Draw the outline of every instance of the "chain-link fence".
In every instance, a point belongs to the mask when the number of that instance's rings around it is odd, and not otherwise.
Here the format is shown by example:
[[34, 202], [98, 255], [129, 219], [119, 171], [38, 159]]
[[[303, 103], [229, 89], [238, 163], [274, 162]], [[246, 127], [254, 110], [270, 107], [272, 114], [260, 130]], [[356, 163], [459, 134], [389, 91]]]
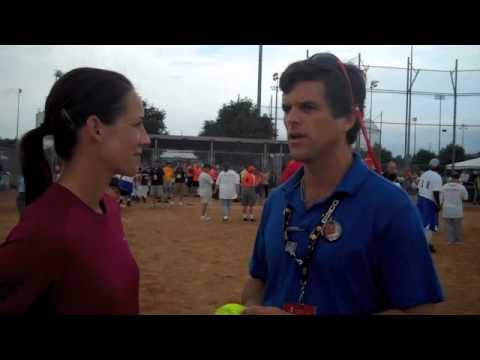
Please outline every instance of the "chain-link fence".
[[4, 147], [0, 147], [0, 162], [2, 170], [0, 173], [0, 191], [6, 190], [13, 186], [16, 186], [18, 176], [20, 173], [20, 165], [18, 156], [15, 148]]
[[[207, 140], [196, 137], [183, 138], [173, 136], [162, 137], [153, 142], [152, 147], [144, 149], [142, 160], [143, 167], [150, 167], [168, 162], [176, 164], [181, 163], [186, 165], [197, 162], [203, 164], [207, 163], [211, 165], [221, 167], [226, 163], [233, 169], [238, 172], [252, 164], [255, 168], [270, 172], [273, 179], [273, 184], [277, 184], [276, 179], [279, 179], [284, 168], [290, 159], [288, 152], [288, 147], [285, 143], [244, 139], [238, 139], [238, 141], [215, 139]], [[170, 146], [164, 146], [170, 144]]]

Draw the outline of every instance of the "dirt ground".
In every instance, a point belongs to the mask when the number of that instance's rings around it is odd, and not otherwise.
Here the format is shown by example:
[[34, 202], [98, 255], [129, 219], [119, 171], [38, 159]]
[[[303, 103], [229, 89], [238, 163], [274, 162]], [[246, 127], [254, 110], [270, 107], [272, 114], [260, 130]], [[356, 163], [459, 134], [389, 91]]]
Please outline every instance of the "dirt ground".
[[[158, 207], [154, 209], [149, 204], [135, 204], [124, 209], [123, 218], [126, 234], [140, 268], [141, 275], [140, 296], [142, 314], [212, 314], [217, 307], [229, 302], [239, 302], [241, 291], [248, 274], [248, 261], [255, 238], [258, 222], [243, 222], [241, 218], [241, 206], [237, 203], [233, 204], [231, 223], [225, 224], [221, 222], [221, 208], [219, 202], [214, 200], [210, 207], [211, 222], [200, 221], [200, 206], [198, 198], [188, 198], [183, 206], [177, 205], [164, 209]], [[433, 256], [447, 300], [436, 307], [434, 314], [480, 314], [480, 208], [466, 203], [464, 224], [465, 230], [465, 244], [447, 246], [442, 229], [433, 239], [438, 252]], [[4, 240], [18, 218], [15, 208], [15, 192], [2, 192], [0, 196], [0, 242]], [[256, 206], [255, 213], [257, 220], [260, 216], [261, 206]]]

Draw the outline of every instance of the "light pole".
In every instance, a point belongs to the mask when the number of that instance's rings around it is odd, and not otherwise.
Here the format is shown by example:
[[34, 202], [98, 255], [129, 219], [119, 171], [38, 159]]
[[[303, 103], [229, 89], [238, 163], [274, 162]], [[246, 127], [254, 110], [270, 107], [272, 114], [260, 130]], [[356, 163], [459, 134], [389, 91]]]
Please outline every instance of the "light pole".
[[20, 88], [18, 89], [17, 100], [17, 121], [16, 136], [16, 140], [18, 140], [19, 124], [19, 117], [20, 99], [20, 94], [22, 93], [22, 89]]
[[415, 156], [416, 152], [416, 124], [418, 119], [416, 118], [418, 117], [413, 117], [412, 120], [414, 123], [414, 143], [413, 152], [413, 156]]
[[274, 136], [275, 142], [277, 139], [277, 122], [278, 104], [278, 84], [279, 78], [278, 73], [274, 73], [273, 76], [273, 82], [274, 80], [276, 82], [275, 87], [275, 93], [276, 91], [275, 100], [275, 121], [274, 132]]
[[462, 148], [465, 149], [464, 144], [464, 130], [467, 129], [468, 131], [468, 127], [464, 124], [460, 125], [462, 126], [458, 126], [462, 129]]
[[442, 105], [442, 100], [446, 99], [445, 98], [445, 95], [437, 94], [433, 97], [437, 100], [439, 100], [439, 122], [438, 141], [438, 154], [440, 154], [441, 144], [441, 123]]
[[380, 112], [380, 126], [379, 143], [379, 161], [381, 165], [382, 144], [382, 130], [383, 116], [383, 112], [384, 111]]
[[373, 80], [370, 84], [370, 90], [371, 94], [370, 105], [370, 114], [369, 133], [369, 138], [371, 138], [371, 131], [372, 123], [373, 119], [372, 118], [373, 110], [372, 112], [373, 102], [373, 88], [376, 88], [378, 85], [379, 81]]

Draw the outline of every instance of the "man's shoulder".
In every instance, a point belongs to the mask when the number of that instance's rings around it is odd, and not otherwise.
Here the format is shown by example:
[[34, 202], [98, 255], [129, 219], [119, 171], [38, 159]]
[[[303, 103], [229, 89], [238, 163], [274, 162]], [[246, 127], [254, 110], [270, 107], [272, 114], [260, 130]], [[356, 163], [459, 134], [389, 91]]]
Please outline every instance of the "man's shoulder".
[[359, 190], [359, 194], [367, 201], [380, 205], [382, 209], [390, 209], [392, 210], [397, 207], [402, 207], [411, 203], [409, 196], [404, 189], [384, 177], [372, 172], [371, 171], [363, 185]]

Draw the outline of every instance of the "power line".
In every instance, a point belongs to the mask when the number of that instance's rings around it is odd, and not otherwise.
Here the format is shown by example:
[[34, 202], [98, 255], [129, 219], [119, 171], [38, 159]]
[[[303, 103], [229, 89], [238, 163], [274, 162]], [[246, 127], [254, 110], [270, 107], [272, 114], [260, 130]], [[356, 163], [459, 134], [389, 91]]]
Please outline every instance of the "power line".
[[[386, 66], [374, 65], [363, 65], [363, 64], [360, 66], [367, 70], [370, 68], [379, 68], [388, 69], [403, 70], [407, 70], [407, 68], [405, 67]], [[414, 70], [417, 70], [425, 72], [444, 72], [446, 73], [453, 72], [453, 70], [448, 70], [432, 69], [418, 68], [414, 68]], [[466, 69], [464, 70], [458, 70], [458, 72], [480, 72], [480, 69]]]
[[[414, 95], [435, 96], [433, 95], [452, 96], [453, 98], [454, 94], [452, 93], [433, 92], [421, 91], [411, 91], [411, 94]], [[377, 93], [396, 94], [404, 95], [408, 93], [404, 90], [382, 89], [373, 89], [373, 92]], [[474, 92], [470, 93], [457, 93], [457, 96], [480, 96], [480, 92], [472, 93]]]
[[[432, 126], [437, 127], [439, 126], [438, 122], [437, 124], [431, 123], [417, 123], [416, 126]], [[397, 125], [405, 125], [404, 122], [390, 122], [382, 121], [382, 124]], [[460, 125], [457, 125], [455, 126], [461, 128], [462, 126], [469, 127], [480, 127], [480, 124], [464, 124]], [[441, 127], [452, 127], [455, 125], [451, 124], [444, 124], [442, 123]], [[375, 124], [380, 124], [380, 122], [373, 121], [372, 123]]]

